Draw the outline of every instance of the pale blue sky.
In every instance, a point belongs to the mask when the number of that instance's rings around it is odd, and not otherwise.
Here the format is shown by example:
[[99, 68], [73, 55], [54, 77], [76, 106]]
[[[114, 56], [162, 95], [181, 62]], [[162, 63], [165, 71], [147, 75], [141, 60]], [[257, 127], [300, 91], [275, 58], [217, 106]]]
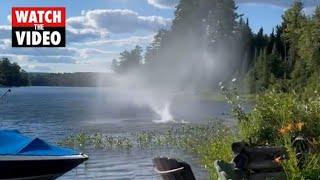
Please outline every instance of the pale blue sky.
[[[154, 34], [159, 28], [168, 28], [173, 17], [174, 9], [173, 7], [177, 0], [85, 0], [81, 1], [77, 0], [2, 0], [0, 8], [0, 55], [9, 57], [14, 61], [19, 63], [22, 67], [28, 71], [62, 72], [95, 71], [106, 72], [110, 71], [110, 63], [112, 59], [117, 57], [119, 53], [125, 49], [129, 49], [138, 44], [145, 46], [151, 41]], [[8, 17], [13, 6], [65, 6], [67, 10], [68, 25], [67, 30], [67, 48], [43, 48], [39, 49], [31, 48], [11, 48], [11, 35], [10, 24]], [[275, 26], [281, 22], [281, 16], [292, 0], [237, 0], [238, 12], [249, 18], [250, 24], [254, 32], [257, 31], [260, 27], [264, 27], [266, 33], [270, 33]], [[305, 0], [306, 12], [311, 13], [315, 5], [319, 3], [319, 0]]]

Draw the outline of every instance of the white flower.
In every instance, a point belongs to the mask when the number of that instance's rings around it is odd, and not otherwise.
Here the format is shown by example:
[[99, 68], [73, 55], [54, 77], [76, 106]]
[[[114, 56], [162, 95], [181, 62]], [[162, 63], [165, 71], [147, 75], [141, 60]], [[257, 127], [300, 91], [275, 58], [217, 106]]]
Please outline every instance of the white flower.
[[237, 80], [238, 79], [234, 78], [233, 77], [232, 82], [236, 82]]

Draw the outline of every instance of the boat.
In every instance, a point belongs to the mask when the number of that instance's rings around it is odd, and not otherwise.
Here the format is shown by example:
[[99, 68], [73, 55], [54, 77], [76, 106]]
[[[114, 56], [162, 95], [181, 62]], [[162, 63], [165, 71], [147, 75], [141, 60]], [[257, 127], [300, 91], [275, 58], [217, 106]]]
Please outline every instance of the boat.
[[59, 147], [48, 143], [38, 138], [31, 138], [22, 134], [16, 130], [0, 130], [0, 179], [15, 180], [28, 180], [32, 179], [51, 180], [55, 179], [63, 175], [69, 171], [73, 169], [85, 161], [88, 160], [88, 156], [80, 153], [72, 149]]

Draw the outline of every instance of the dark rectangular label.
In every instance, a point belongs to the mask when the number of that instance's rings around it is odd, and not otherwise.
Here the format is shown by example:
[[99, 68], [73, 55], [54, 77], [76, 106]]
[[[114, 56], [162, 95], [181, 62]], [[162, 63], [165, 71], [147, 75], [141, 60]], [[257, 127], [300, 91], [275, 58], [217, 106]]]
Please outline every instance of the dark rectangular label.
[[46, 28], [43, 30], [39, 31], [35, 31], [34, 28], [30, 27], [13, 27], [12, 30], [12, 47], [65, 47], [66, 42], [65, 37], [65, 28], [63, 27], [50, 27]]
[[12, 47], [65, 47], [66, 43], [66, 31], [65, 27], [66, 19], [66, 12], [64, 7], [12, 7]]

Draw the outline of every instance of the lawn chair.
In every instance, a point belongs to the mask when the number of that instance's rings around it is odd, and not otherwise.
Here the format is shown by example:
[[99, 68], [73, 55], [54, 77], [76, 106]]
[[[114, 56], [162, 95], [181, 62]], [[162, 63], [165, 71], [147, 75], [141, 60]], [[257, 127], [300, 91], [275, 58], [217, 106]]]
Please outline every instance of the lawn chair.
[[159, 157], [153, 159], [153, 165], [154, 163], [156, 173], [157, 173], [161, 176], [163, 180], [195, 180], [195, 177], [191, 169], [190, 165], [182, 161], [178, 161], [178, 160], [165, 157]]

